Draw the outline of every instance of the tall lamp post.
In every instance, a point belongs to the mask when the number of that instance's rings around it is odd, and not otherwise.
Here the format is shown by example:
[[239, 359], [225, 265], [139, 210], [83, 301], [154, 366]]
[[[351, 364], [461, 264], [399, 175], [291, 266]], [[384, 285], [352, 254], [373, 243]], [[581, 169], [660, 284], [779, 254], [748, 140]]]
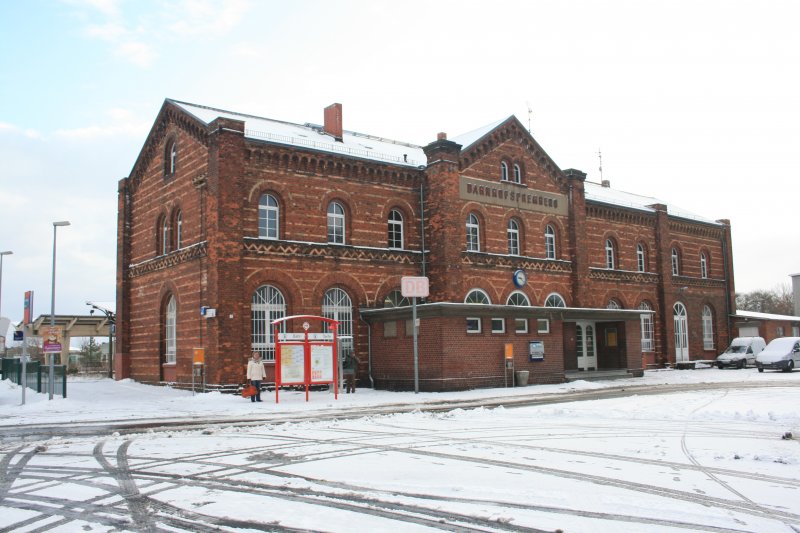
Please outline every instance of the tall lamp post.
[[[58, 221], [53, 223], [53, 243], [52, 266], [51, 299], [51, 307], [50, 324], [51, 328], [55, 328], [55, 317], [54, 313], [55, 303], [55, 286], [56, 264], [56, 238], [57, 228], [61, 226], [70, 226], [70, 221]], [[49, 400], [53, 400], [54, 390], [54, 353], [50, 352], [49, 371]], [[63, 344], [62, 346], [62, 354], [63, 352]]]
[[[0, 309], [1, 311], [2, 299], [2, 270], [3, 256], [14, 254], [12, 251], [2, 251], [0, 254]], [[6, 352], [5, 340], [4, 340], [2, 350], [4, 357]], [[5, 339], [6, 331], [1, 331], [0, 335]], [[0, 312], [0, 320], [2, 317], [2, 312]]]

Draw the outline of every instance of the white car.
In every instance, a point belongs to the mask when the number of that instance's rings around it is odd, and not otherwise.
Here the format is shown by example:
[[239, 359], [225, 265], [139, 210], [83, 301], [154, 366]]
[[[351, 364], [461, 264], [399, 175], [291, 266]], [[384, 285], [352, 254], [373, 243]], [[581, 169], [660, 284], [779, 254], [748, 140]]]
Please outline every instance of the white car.
[[785, 372], [791, 372], [795, 367], [800, 365], [800, 337], [783, 337], [772, 340], [767, 346], [756, 358], [756, 365], [760, 373], [765, 369], [779, 369]]
[[766, 344], [763, 338], [759, 337], [738, 337], [733, 339], [729, 347], [721, 354], [716, 359], [715, 365], [720, 369], [727, 367], [744, 368], [749, 365], [754, 365], [756, 357], [765, 348]]

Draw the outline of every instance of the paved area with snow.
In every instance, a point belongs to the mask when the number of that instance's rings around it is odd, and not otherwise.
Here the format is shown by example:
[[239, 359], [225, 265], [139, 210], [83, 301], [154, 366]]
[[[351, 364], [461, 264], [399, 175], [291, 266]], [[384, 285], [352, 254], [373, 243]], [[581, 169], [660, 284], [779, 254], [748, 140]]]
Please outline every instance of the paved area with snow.
[[[303, 393], [282, 393], [279, 405], [268, 394], [260, 405], [218, 394], [197, 394], [110, 380], [70, 381], [68, 398], [49, 401], [29, 392], [25, 406], [20, 405], [20, 390], [7, 381], [0, 383], [0, 431], [52, 423], [68, 427], [131, 420], [195, 422], [199, 429], [111, 433], [82, 437], [60, 436], [34, 442], [5, 439], [0, 446], [0, 531], [532, 531], [599, 532], [640, 531], [799, 532], [800, 520], [800, 372], [788, 373], [706, 369], [694, 371], [647, 372], [643, 379], [437, 394], [392, 393], [360, 389], [354, 396], [315, 392], [306, 404]], [[575, 392], [613, 389], [630, 396], [576, 402]], [[565, 402], [511, 408], [514, 401], [545, 396]], [[425, 409], [460, 400], [486, 406], [430, 412]], [[691, 390], [665, 392], [680, 384]], [[387, 414], [371, 414], [380, 406]]]

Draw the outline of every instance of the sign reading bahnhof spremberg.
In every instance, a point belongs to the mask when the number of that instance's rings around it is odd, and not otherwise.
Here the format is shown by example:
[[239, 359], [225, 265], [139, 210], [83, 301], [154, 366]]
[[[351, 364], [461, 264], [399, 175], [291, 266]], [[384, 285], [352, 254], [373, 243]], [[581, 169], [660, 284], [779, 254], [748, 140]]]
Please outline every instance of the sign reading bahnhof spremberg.
[[512, 207], [522, 210], [532, 211], [563, 215], [567, 215], [567, 198], [563, 195], [532, 190], [517, 184], [487, 181], [461, 176], [459, 194], [461, 199], [477, 201], [481, 203]]

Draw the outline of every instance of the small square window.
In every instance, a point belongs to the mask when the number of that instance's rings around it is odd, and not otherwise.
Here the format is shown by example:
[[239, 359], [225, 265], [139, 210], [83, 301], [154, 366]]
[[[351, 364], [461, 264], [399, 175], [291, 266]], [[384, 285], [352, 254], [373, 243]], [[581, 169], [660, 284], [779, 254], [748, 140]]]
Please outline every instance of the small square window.
[[384, 337], [387, 338], [393, 337], [397, 337], [397, 321], [384, 322]]
[[524, 334], [528, 333], [528, 320], [523, 318], [515, 318], [515, 332], [519, 334]]
[[549, 319], [537, 319], [537, 332], [541, 334], [550, 332], [549, 323]]
[[467, 333], [481, 333], [481, 318], [469, 318], [469, 316], [466, 320], [467, 329]]
[[492, 318], [491, 321], [492, 329], [492, 333], [505, 333], [505, 319], [501, 318]]

